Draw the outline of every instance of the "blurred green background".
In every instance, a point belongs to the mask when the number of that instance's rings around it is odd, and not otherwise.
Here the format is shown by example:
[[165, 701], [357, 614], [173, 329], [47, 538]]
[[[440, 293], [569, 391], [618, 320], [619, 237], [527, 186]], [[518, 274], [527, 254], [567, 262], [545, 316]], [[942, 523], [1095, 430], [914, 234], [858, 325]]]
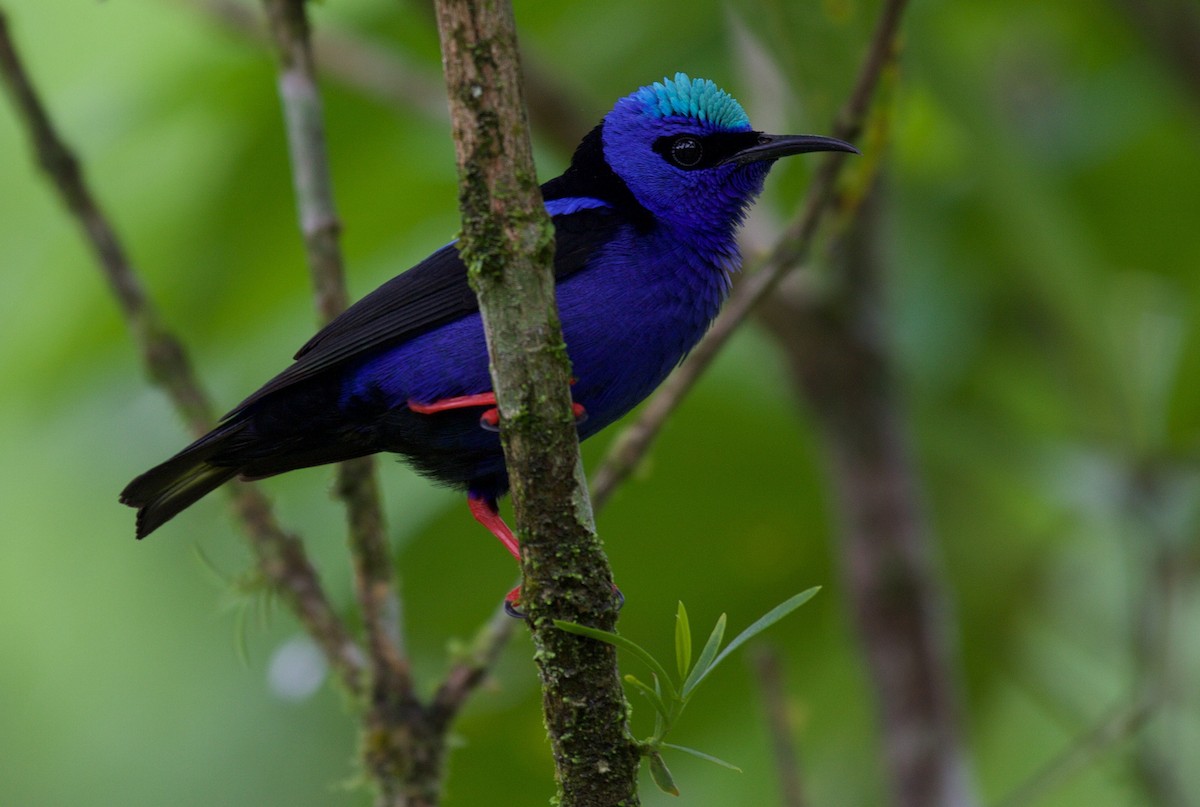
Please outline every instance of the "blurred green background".
[[[1200, 804], [1200, 468], [1200, 80], [1146, 22], [1159, 11], [1196, 19], [1189, 2], [932, 0], [913, 4], [904, 26], [902, 70], [888, 84], [887, 202], [888, 334], [904, 393], [940, 564], [954, 598], [969, 739], [980, 790], [988, 803], [1001, 799], [1132, 697], [1151, 669], [1166, 699], [1137, 734], [1104, 748], [1040, 804]], [[115, 501], [127, 479], [181, 447], [187, 439], [162, 395], [146, 385], [120, 317], [76, 230], [34, 168], [8, 104], [0, 108], [0, 446], [0, 803], [8, 805], [361, 805], [353, 713], [331, 684], [318, 685], [310, 650], [286, 610], [238, 591], [252, 564], [219, 495], [204, 501], [144, 543], [133, 542], [133, 514]], [[164, 316], [183, 336], [222, 410], [275, 373], [312, 331], [314, 318], [295, 220], [271, 54], [197, 2], [146, 0], [75, 3], [5, 0], [16, 39], [61, 128], [77, 150]], [[772, 339], [754, 325], [743, 331], [672, 420], [645, 467], [598, 519], [626, 603], [621, 631], [669, 658], [675, 601], [684, 600], [697, 627], [727, 611], [734, 631], [792, 593], [819, 583], [823, 593], [765, 637], [782, 655], [808, 794], [814, 805], [867, 805], [885, 797], [873, 707], [839, 576], [823, 456]], [[759, 128], [825, 133], [856, 72], [878, 5], [852, 1], [520, 3], [515, 8], [531, 64], [568, 90], [583, 121], [595, 122], [616, 98], [678, 69], [713, 79], [742, 100]], [[458, 230], [453, 152], [445, 121], [329, 80], [325, 107], [352, 294], [359, 296], [444, 243]], [[385, 461], [385, 484], [413, 654], [428, 687], [445, 668], [449, 644], [472, 633], [512, 583], [512, 563], [454, 496]], [[546, 804], [552, 777], [527, 638], [517, 638], [456, 727], [445, 805]], [[674, 803], [644, 782], [645, 804], [760, 805], [778, 802], [760, 696], [742, 655], [703, 688], [673, 739], [738, 763], [741, 776], [685, 756], [669, 759], [684, 796]], [[435, 91], [440, 81], [436, 34], [425, 10], [411, 3], [333, 0], [312, 6], [314, 23], [402, 55]], [[327, 468], [268, 481], [284, 524], [301, 527], [333, 597], [350, 612], [349, 567]], [[795, 212], [814, 161], [791, 160], [777, 168], [747, 233], [760, 246]], [[570, 155], [544, 140], [537, 151], [543, 178], [558, 174]], [[585, 446], [593, 465], [611, 433]], [[648, 707], [635, 699], [635, 722], [646, 730]]]

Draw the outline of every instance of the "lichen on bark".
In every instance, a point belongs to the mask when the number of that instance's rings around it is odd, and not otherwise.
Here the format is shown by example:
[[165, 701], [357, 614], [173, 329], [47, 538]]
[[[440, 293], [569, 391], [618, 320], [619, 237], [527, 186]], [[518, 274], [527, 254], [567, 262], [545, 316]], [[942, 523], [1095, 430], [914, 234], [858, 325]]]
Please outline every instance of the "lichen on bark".
[[552, 621], [560, 618], [611, 629], [616, 618], [611, 572], [596, 535], [579, 453], [568, 383], [570, 371], [554, 299], [553, 231], [536, 183], [523, 99], [512, 11], [508, 3], [437, 0], [437, 13], [459, 171], [463, 228], [459, 245], [477, 295], [486, 333], [517, 528], [522, 545], [523, 585], [521, 603], [533, 634], [536, 660], [543, 689], [543, 709], [556, 765], [559, 803], [565, 807], [607, 807], [639, 804], [636, 789], [639, 752], [625, 725], [628, 709], [611, 646], [557, 630]]

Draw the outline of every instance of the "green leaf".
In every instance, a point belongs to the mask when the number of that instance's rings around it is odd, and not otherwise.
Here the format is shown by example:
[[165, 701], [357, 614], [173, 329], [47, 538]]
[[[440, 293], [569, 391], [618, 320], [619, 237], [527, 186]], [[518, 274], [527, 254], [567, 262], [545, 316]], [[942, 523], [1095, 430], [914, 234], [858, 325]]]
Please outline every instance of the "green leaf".
[[216, 564], [208, 555], [198, 543], [193, 543], [192, 548], [194, 558], [219, 586], [223, 588], [234, 588], [234, 581], [231, 577], [220, 570]]
[[658, 751], [650, 753], [649, 757], [650, 761], [649, 765], [651, 777], [658, 788], [664, 792], [675, 796], [679, 796], [680, 792], [670, 772]]
[[702, 679], [717, 653], [724, 634], [727, 618], [723, 612], [719, 618], [694, 667], [682, 686], [681, 696], [685, 701], [694, 689]]
[[626, 682], [635, 688], [648, 699], [663, 719], [669, 718], [670, 714], [666, 705], [662, 699], [660, 693], [631, 674], [628, 674], [623, 677]]
[[[656, 711], [655, 718], [655, 724], [653, 736], [655, 742], [660, 742], [673, 718], [669, 713], [666, 714]], [[660, 700], [662, 700], [662, 692], [659, 680], [656, 675], [654, 678], [654, 689]]]
[[247, 624], [250, 618], [250, 604], [242, 603], [237, 612], [237, 616], [234, 622], [234, 633], [235, 649], [239, 662], [247, 668], [251, 667], [248, 640], [248, 629]]
[[661, 746], [686, 753], [740, 773], [743, 772], [741, 768], [717, 757], [697, 750], [692, 748], [664, 742]]
[[691, 633], [686, 609], [682, 601], [678, 601], [677, 616], [675, 628], [675, 642], [676, 658], [680, 681], [686, 678], [691, 665], [692, 643]]
[[564, 620], [554, 620], [555, 627], [566, 632], [583, 636], [607, 643], [631, 653], [645, 663], [664, 685], [667, 691], [668, 699], [673, 700], [677, 697], [675, 690], [664, 667], [647, 651], [632, 641], [618, 634]]
[[689, 676], [689, 681], [684, 687], [684, 697], [729, 655], [747, 641], [771, 626], [798, 608], [812, 598], [819, 591], [820, 587], [813, 587], [790, 598], [776, 607], [760, 618], [734, 638], [729, 644], [693, 682]]

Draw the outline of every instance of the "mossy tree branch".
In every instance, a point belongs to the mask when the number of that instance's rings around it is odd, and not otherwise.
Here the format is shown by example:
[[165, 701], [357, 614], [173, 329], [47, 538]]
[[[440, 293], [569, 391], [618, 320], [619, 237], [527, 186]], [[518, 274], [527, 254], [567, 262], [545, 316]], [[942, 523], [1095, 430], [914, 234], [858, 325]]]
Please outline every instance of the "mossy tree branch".
[[516, 36], [510, 3], [437, 0], [437, 14], [459, 171], [463, 229], [460, 248], [480, 299], [519, 536], [522, 540], [523, 604], [532, 630], [543, 691], [543, 708], [555, 758], [560, 802], [565, 807], [635, 805], [639, 752], [626, 727], [626, 705], [611, 646], [556, 630], [551, 621], [557, 617], [611, 630], [616, 620], [611, 574], [594, 529], [570, 403], [569, 368], [554, 299], [553, 229], [544, 209], [536, 181], [523, 96]]

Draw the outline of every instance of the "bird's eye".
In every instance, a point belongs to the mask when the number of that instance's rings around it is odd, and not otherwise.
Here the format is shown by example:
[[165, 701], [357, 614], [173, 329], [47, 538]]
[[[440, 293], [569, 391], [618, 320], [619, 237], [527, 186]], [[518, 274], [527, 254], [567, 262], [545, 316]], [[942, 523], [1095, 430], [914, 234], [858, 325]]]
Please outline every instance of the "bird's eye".
[[678, 166], [684, 168], [692, 168], [699, 164], [703, 156], [703, 148], [699, 140], [690, 136], [680, 136], [671, 145], [670, 152], [671, 160]]

